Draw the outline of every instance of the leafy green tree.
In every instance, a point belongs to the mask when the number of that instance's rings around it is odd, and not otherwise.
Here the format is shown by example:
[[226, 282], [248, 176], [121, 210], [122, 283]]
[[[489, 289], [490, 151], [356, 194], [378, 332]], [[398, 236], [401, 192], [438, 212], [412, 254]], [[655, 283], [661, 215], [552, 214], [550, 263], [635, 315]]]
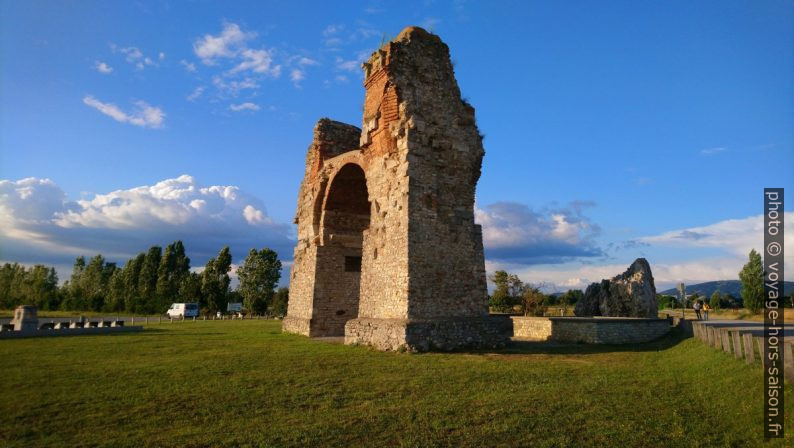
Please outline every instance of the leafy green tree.
[[578, 301], [582, 299], [584, 295], [583, 291], [579, 289], [571, 289], [564, 294], [566, 303], [568, 305], [575, 305]]
[[202, 282], [201, 289], [202, 295], [206, 298], [208, 310], [212, 313], [221, 310], [225, 310], [228, 298], [230, 279], [228, 274], [231, 269], [231, 262], [232, 260], [228, 245], [221, 250], [216, 258], [212, 258], [208, 261], [202, 274]]
[[161, 258], [157, 273], [156, 292], [156, 296], [158, 300], [157, 309], [166, 309], [169, 304], [175, 301], [180, 301], [178, 298], [179, 291], [182, 281], [189, 275], [190, 263], [189, 259], [185, 254], [185, 250], [182, 242], [178, 240], [167, 246]]
[[763, 286], [763, 278], [764, 274], [763, 269], [762, 258], [758, 252], [753, 249], [749, 252], [749, 261], [743, 267], [739, 274], [741, 282], [741, 291], [744, 307], [750, 310], [754, 313], [758, 313], [763, 306], [763, 297], [764, 293]]
[[521, 304], [521, 298], [524, 287], [523, 283], [517, 275], [509, 273], [503, 270], [495, 271], [489, 279], [494, 283], [495, 287], [494, 291], [490, 299], [490, 306], [495, 309], [501, 311], [509, 311], [516, 305]]
[[671, 295], [657, 294], [657, 301], [658, 309], [661, 310], [671, 308], [673, 308], [676, 302], [676, 298]]
[[81, 256], [78, 256], [75, 261], [70, 279], [64, 286], [66, 293], [65, 300], [62, 302], [61, 307], [68, 310], [78, 310], [87, 309], [87, 305], [85, 302], [84, 297], [82, 277], [86, 267], [85, 257]]
[[139, 292], [139, 286], [140, 274], [146, 257], [146, 253], [141, 253], [134, 258], [128, 261], [123, 270], [124, 300], [124, 309], [129, 312], [136, 313], [144, 312], [143, 304], [141, 302], [141, 296]]
[[736, 299], [735, 298], [732, 294], [728, 293], [724, 294], [721, 294], [720, 298], [721, 304], [721, 308], [725, 309], [729, 309], [733, 307], [736, 303]]
[[505, 296], [509, 295], [508, 289], [509, 287], [509, 280], [510, 274], [503, 270], [499, 270], [490, 275], [490, 280], [494, 283], [495, 287], [495, 291], [501, 291]]
[[27, 273], [26, 288], [25, 294], [27, 302], [43, 310], [57, 309], [58, 305], [58, 278], [54, 268], [38, 264], [36, 265]]
[[206, 308], [207, 304], [206, 300], [202, 294], [202, 276], [193, 272], [189, 272], [182, 280], [179, 287], [179, 297], [181, 302], [187, 302], [198, 303], [200, 308]]
[[238, 290], [243, 299], [243, 307], [248, 313], [264, 314], [273, 298], [274, 289], [280, 279], [282, 265], [276, 252], [268, 248], [258, 250], [252, 248], [243, 263], [236, 271], [240, 282]]
[[489, 308], [495, 311], [503, 312], [507, 312], [512, 306], [510, 298], [504, 291], [497, 289], [489, 297]]
[[274, 295], [269, 311], [272, 316], [282, 317], [287, 314], [288, 305], [289, 289], [286, 287], [282, 287], [277, 290]]
[[714, 291], [710, 299], [709, 304], [710, 307], [715, 310], [719, 310], [721, 307], [721, 296], [719, 292], [720, 291]]
[[125, 272], [125, 268], [118, 268], [112, 274], [108, 282], [108, 288], [106, 297], [105, 308], [106, 311], [115, 312], [124, 311], [126, 303], [125, 296], [125, 284], [124, 280]]
[[102, 255], [98, 254], [90, 260], [83, 273], [80, 280], [83, 294], [82, 309], [95, 311], [99, 311], [103, 309], [108, 287], [109, 280], [116, 268], [115, 263], [107, 263]]
[[523, 311], [525, 316], [532, 315], [537, 315], [546, 298], [546, 296], [541, 292], [539, 288], [531, 286], [527, 286], [522, 295], [522, 301]]
[[693, 305], [698, 301], [702, 299], [702, 296], [698, 293], [693, 293], [693, 294], [686, 298], [685, 297], [685, 302], [684, 306], [688, 308], [692, 308]]
[[164, 313], [166, 309], [158, 309], [159, 301], [157, 300], [156, 291], [158, 272], [162, 256], [162, 249], [158, 246], [152, 246], [146, 254], [143, 261], [138, 278], [138, 294], [141, 305], [142, 311], [150, 313]]
[[0, 308], [10, 309], [22, 303], [23, 299], [20, 287], [24, 280], [25, 274], [25, 268], [17, 263], [5, 263], [0, 271]]
[[17, 263], [5, 263], [0, 269], [0, 308], [10, 309], [23, 304], [32, 305], [44, 310], [55, 309], [59, 306], [60, 296], [58, 289], [58, 278], [54, 268], [38, 264], [29, 269]]

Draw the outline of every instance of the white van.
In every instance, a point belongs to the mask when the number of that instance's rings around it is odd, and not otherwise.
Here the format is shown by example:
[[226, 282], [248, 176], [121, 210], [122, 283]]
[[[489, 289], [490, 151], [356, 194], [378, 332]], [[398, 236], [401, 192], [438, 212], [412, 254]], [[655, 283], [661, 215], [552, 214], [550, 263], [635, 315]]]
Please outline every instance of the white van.
[[173, 303], [167, 311], [166, 314], [169, 317], [174, 318], [183, 317], [187, 318], [194, 317], [198, 317], [199, 313], [199, 308], [197, 303]]

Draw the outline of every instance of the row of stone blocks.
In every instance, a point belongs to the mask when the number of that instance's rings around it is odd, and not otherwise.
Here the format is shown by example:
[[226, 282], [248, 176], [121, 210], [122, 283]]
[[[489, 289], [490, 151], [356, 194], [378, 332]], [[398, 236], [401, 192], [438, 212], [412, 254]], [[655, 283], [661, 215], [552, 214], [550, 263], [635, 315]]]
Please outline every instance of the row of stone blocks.
[[0, 339], [5, 339], [48, 336], [60, 336], [84, 334], [102, 334], [133, 331], [140, 331], [144, 327], [124, 327], [124, 320], [112, 320], [86, 321], [82, 316], [78, 321], [62, 322], [50, 322], [39, 325], [36, 307], [24, 305], [16, 308], [13, 320], [8, 324], [0, 324]]
[[50, 337], [63, 336], [86, 335], [95, 335], [117, 333], [134, 332], [143, 330], [143, 326], [138, 326], [92, 327], [88, 326], [82, 327], [69, 327], [64, 325], [61, 328], [24, 330], [14, 331], [4, 331], [0, 332], [0, 339], [13, 339], [35, 337]]
[[[764, 329], [763, 323], [757, 322], [705, 321], [696, 321], [692, 323], [694, 337], [698, 338], [712, 347], [723, 350], [726, 354], [733, 354], [738, 360], [743, 358], [747, 364], [754, 364], [758, 356], [763, 368], [763, 359], [767, 356], [765, 352]], [[784, 363], [784, 375], [786, 380], [794, 382], [794, 328], [788, 326], [777, 331], [777, 336], [782, 352], [782, 356]]]
[[0, 332], [15, 331], [56, 330], [82, 328], [94, 328], [117, 327], [124, 327], [124, 320], [104, 320], [102, 321], [80, 321], [58, 322], [47, 322], [39, 324], [32, 323], [32, 325], [28, 324], [28, 328], [21, 328], [25, 324], [16, 323], [0, 324]]

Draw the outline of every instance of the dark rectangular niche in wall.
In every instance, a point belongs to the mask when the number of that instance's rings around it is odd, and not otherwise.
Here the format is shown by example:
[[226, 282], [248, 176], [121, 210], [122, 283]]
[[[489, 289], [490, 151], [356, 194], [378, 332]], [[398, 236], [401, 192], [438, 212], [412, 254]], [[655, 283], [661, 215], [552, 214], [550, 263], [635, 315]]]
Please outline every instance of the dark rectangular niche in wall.
[[361, 270], [362, 257], [358, 256], [345, 256], [345, 272], [360, 272]]

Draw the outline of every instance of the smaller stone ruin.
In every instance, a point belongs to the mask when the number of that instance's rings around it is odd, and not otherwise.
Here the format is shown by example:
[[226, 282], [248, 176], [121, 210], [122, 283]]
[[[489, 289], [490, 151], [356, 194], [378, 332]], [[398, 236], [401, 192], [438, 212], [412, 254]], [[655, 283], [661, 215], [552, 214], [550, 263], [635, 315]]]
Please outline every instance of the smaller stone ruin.
[[28, 306], [24, 305], [22, 306], [18, 306], [15, 310], [14, 317], [10, 324], [15, 331], [36, 331], [38, 328], [37, 308], [33, 306]]
[[605, 279], [598, 283], [592, 283], [586, 290], [582, 299], [577, 303], [574, 311], [576, 316], [585, 317], [598, 316], [619, 317], [658, 318], [658, 311], [655, 286], [649, 263], [643, 258], [638, 258], [632, 264], [627, 271], [609, 280]]

